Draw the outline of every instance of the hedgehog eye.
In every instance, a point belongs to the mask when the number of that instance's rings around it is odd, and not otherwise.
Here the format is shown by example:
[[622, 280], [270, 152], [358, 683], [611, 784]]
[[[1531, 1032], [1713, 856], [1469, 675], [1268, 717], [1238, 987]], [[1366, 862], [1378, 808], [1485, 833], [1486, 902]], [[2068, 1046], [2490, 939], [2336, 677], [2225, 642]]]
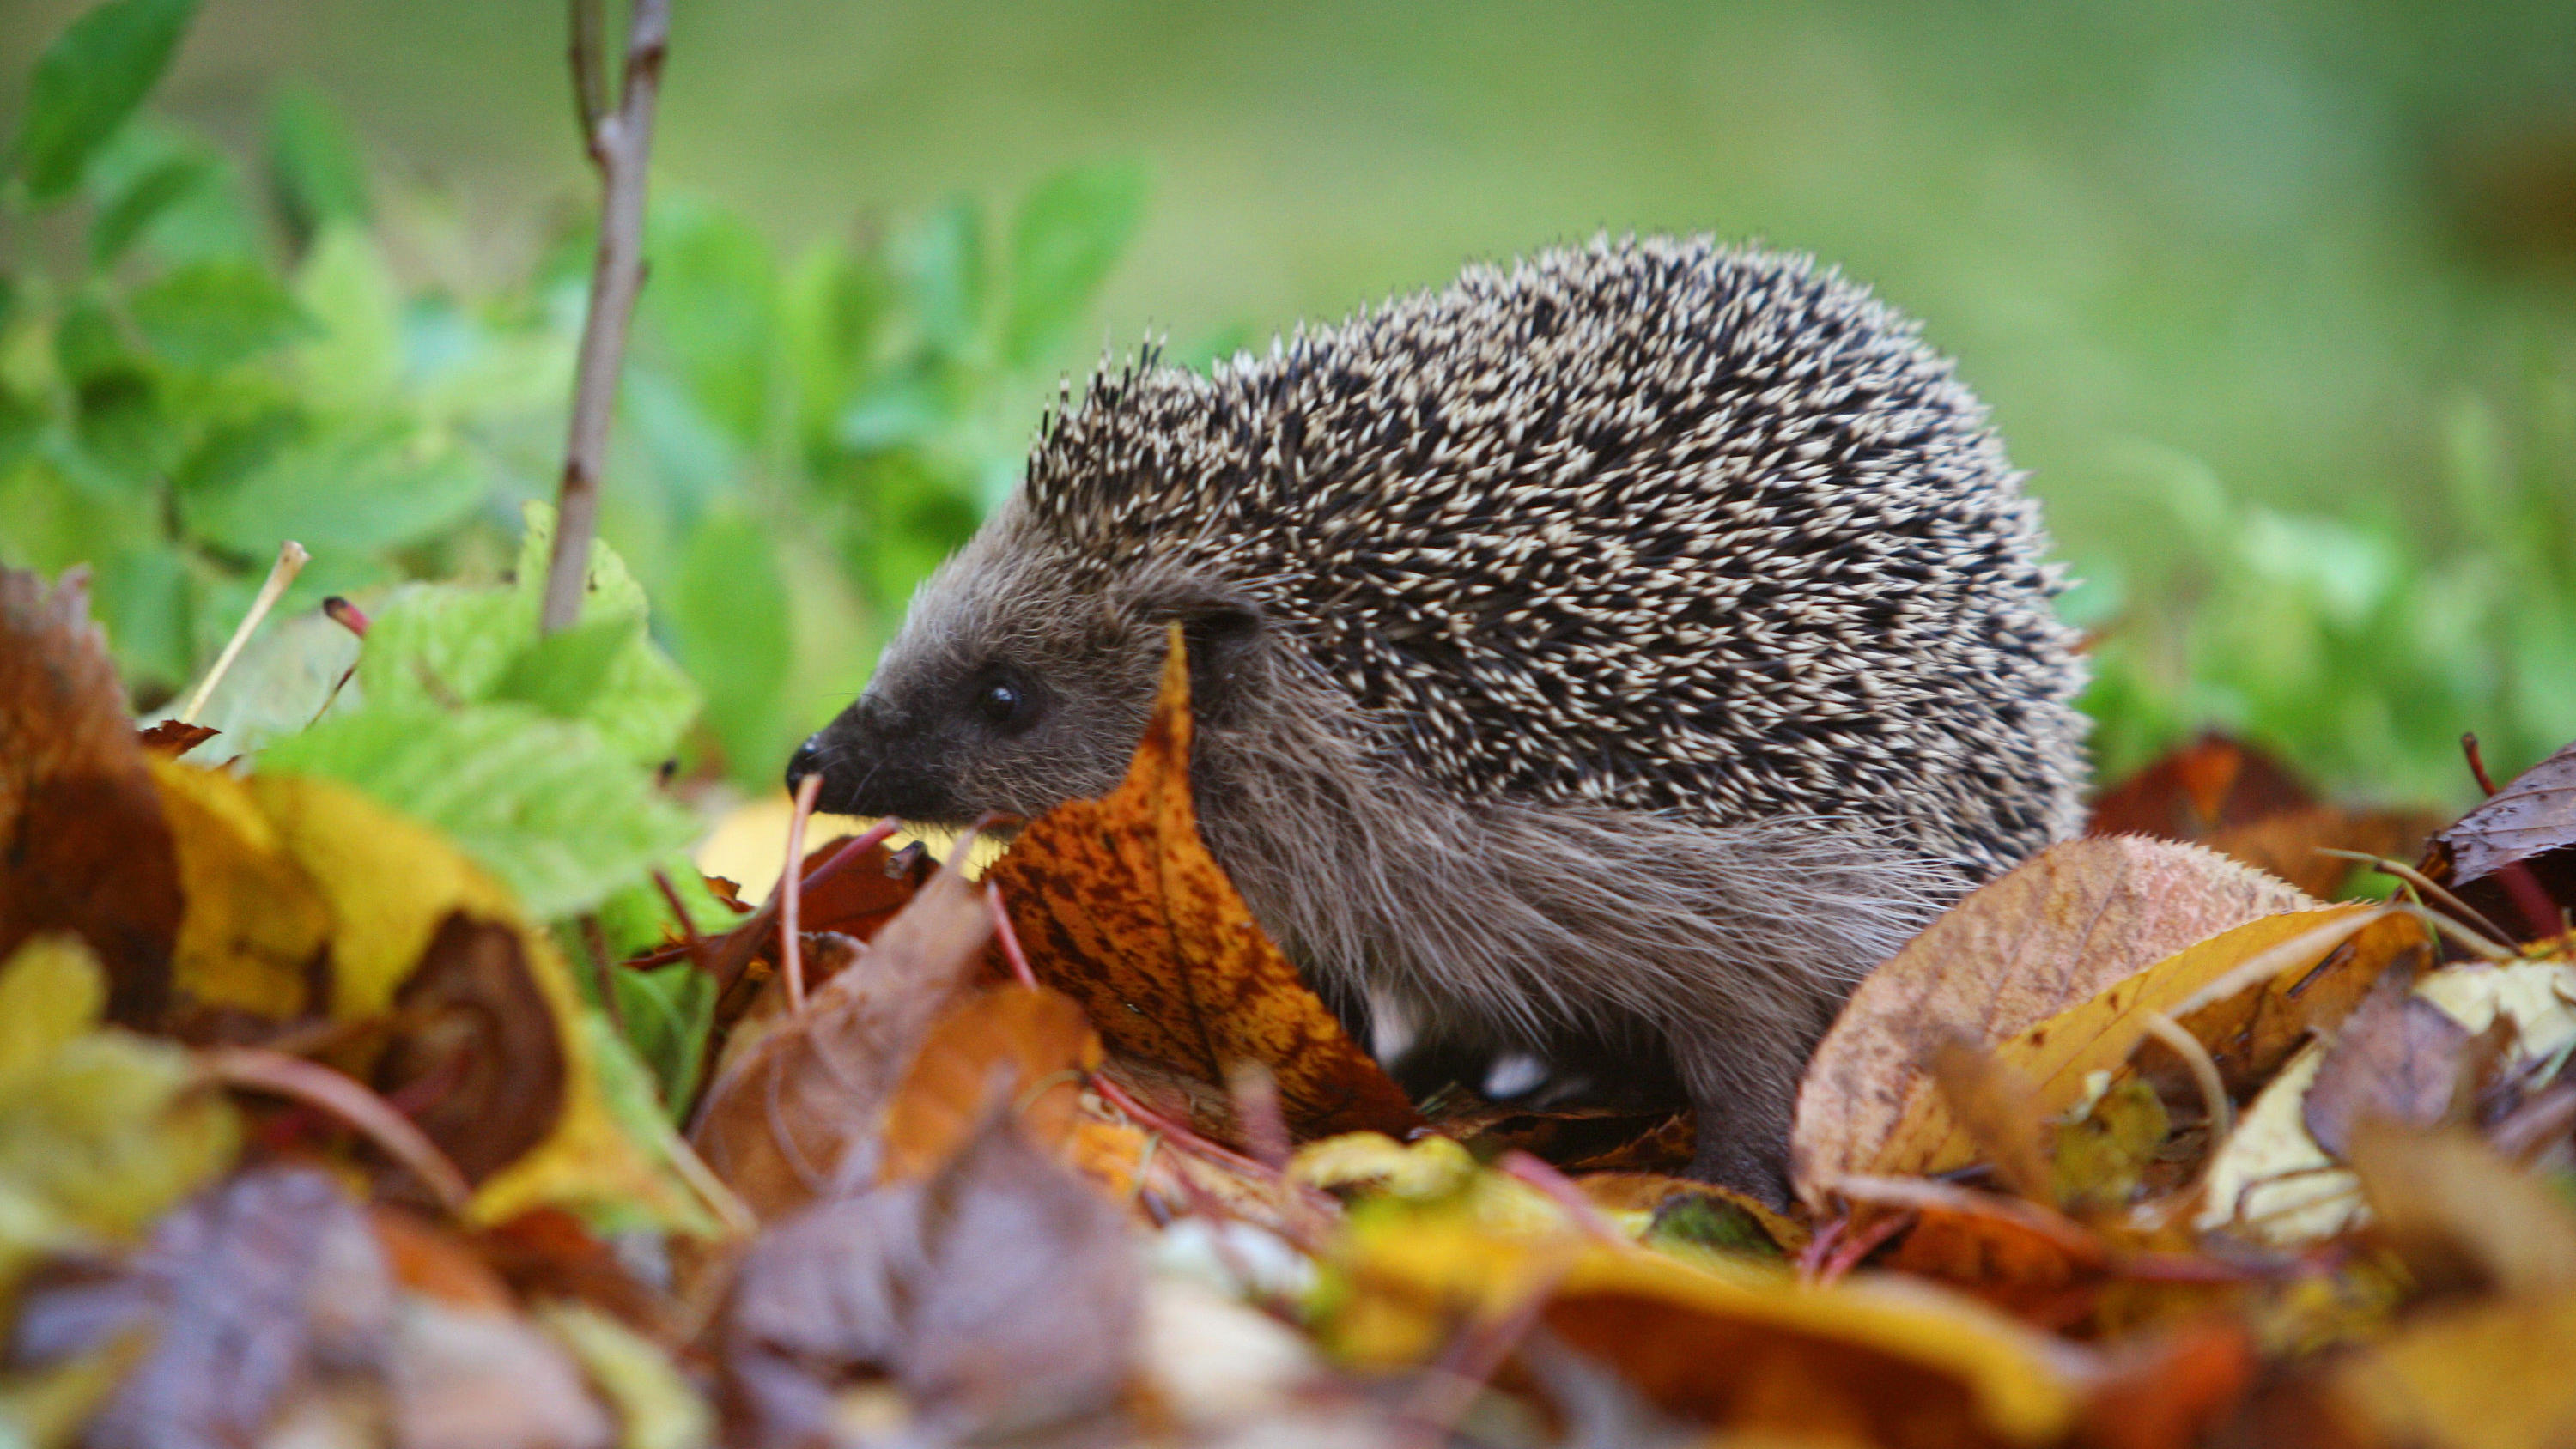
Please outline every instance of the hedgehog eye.
[[1016, 728], [1026, 725], [1034, 712], [1034, 703], [1029, 688], [1018, 679], [1006, 675], [987, 679], [977, 686], [972, 702], [975, 711], [988, 723], [998, 728]]

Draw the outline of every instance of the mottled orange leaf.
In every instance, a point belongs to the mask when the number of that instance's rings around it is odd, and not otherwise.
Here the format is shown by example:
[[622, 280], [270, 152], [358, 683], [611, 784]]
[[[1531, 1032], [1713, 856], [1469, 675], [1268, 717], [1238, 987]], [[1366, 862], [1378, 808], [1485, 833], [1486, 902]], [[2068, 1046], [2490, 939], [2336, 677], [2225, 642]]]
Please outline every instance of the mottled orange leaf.
[[1354, 1042], [1257, 924], [1198, 836], [1188, 774], [1191, 731], [1186, 660], [1175, 629], [1158, 704], [1124, 782], [1105, 798], [1063, 803], [1029, 825], [986, 878], [999, 888], [1038, 979], [1080, 1001], [1114, 1054], [1160, 1063], [1209, 1084], [1224, 1084], [1235, 1062], [1257, 1062], [1275, 1077], [1289, 1125], [1302, 1138], [1355, 1130], [1407, 1131], [1420, 1121], [1404, 1094]]

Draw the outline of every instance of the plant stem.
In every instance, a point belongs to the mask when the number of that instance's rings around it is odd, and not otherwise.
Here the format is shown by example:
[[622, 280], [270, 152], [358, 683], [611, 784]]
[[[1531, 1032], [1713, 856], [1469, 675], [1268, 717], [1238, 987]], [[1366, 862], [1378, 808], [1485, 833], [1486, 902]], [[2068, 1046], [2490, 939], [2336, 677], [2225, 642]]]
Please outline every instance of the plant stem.
[[[628, 326], [644, 277], [642, 250], [647, 175], [656, 98], [668, 34], [669, 0], [634, 0], [630, 15], [624, 79], [617, 110], [595, 114], [586, 141], [603, 179], [602, 216], [586, 319], [579, 349], [568, 445], [540, 626], [548, 634], [571, 626], [579, 616], [598, 508], [598, 494]], [[572, 0], [576, 104], [588, 120], [597, 101], [589, 52], [599, 22], [584, 0]]]

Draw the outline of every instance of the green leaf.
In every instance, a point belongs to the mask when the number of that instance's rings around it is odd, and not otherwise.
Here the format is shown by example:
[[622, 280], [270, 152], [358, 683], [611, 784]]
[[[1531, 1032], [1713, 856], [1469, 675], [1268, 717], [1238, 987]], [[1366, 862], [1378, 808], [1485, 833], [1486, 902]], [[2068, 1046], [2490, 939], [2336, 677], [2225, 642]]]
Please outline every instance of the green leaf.
[[519, 652], [494, 685], [489, 698], [530, 704], [559, 719], [580, 718], [588, 704], [603, 693], [619, 655], [642, 638], [642, 621], [632, 617], [612, 616], [587, 620], [561, 632], [533, 640]]
[[279, 208], [290, 231], [300, 242], [312, 238], [332, 222], [364, 223], [372, 213], [365, 168], [344, 119], [326, 97], [309, 85], [297, 84], [280, 91], [268, 116], [268, 165]]
[[167, 67], [196, 9], [196, 0], [109, 0], [77, 18], [39, 57], [29, 84], [24, 125], [14, 148], [15, 165], [33, 200], [46, 203], [65, 195], [79, 180], [90, 155], [127, 120]]
[[310, 324], [291, 296], [264, 269], [245, 261], [208, 260], [182, 267], [135, 292], [130, 311], [148, 346], [166, 361], [184, 367], [217, 369], [287, 342], [310, 330]]
[[194, 156], [176, 155], [151, 166], [118, 190], [98, 208], [91, 225], [89, 236], [92, 264], [102, 269], [113, 266], [137, 238], [184, 196], [210, 179], [211, 169]]
[[1027, 196], [1015, 217], [1012, 239], [1009, 307], [1003, 330], [1003, 356], [1010, 366], [1023, 368], [1041, 359], [1059, 343], [1068, 327], [1090, 302], [1136, 231], [1143, 210], [1144, 186], [1141, 171], [1127, 164], [1076, 168], [1046, 179]]
[[772, 540], [757, 522], [737, 509], [711, 513], [691, 535], [675, 587], [665, 596], [666, 614], [688, 674], [706, 694], [706, 716], [721, 745], [730, 777], [747, 784], [772, 780], [783, 760], [782, 707], [792, 663], [789, 601]]
[[435, 434], [376, 431], [365, 435], [329, 434], [285, 446], [223, 488], [193, 488], [180, 494], [181, 519], [193, 534], [239, 553], [264, 556], [290, 537], [317, 551], [371, 552], [415, 543], [447, 532], [475, 511], [490, 491], [491, 479], [460, 446]]
[[315, 411], [378, 418], [401, 405], [398, 391], [403, 379], [402, 301], [398, 285], [375, 239], [357, 225], [335, 222], [325, 225], [315, 237], [293, 279], [293, 295], [314, 324], [313, 334], [294, 349], [293, 362], [300, 400]]
[[193, 665], [188, 583], [184, 560], [173, 546], [156, 543], [110, 556], [98, 569], [94, 612], [104, 626], [121, 676], [129, 686], [151, 683], [174, 689], [186, 682]]
[[906, 280], [924, 337], [936, 353], [953, 358], [970, 354], [979, 346], [988, 305], [982, 212], [970, 199], [954, 200], [920, 224], [908, 237], [904, 255]]
[[693, 841], [701, 829], [694, 815], [653, 791], [646, 776], [587, 724], [557, 720], [526, 704], [495, 702], [454, 709], [393, 706], [371, 698], [365, 707], [271, 746], [262, 769], [324, 775], [341, 780], [445, 834], [516, 892], [533, 915], [552, 919], [586, 910]]
[[657, 209], [648, 248], [654, 275], [642, 301], [641, 318], [654, 357], [685, 382], [704, 415], [725, 428], [737, 444], [759, 445], [769, 432], [774, 363], [779, 351], [776, 325], [777, 261], [768, 239], [743, 219], [682, 201]]

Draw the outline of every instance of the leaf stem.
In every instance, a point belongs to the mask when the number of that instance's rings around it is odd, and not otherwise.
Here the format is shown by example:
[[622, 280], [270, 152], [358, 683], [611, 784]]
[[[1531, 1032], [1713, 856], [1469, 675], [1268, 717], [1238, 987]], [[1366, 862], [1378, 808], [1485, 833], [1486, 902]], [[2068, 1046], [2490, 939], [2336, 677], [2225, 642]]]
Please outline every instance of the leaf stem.
[[799, 933], [801, 898], [803, 891], [803, 847], [807, 824], [813, 812], [823, 779], [819, 773], [806, 775], [798, 784], [789, 829], [781, 885], [781, 942], [780, 961], [790, 1012], [801, 1011], [805, 1000]]
[[246, 615], [178, 718], [184, 723], [194, 723], [218, 683], [233, 664], [251, 636], [311, 557], [301, 544], [289, 539], [281, 545], [278, 557]]

